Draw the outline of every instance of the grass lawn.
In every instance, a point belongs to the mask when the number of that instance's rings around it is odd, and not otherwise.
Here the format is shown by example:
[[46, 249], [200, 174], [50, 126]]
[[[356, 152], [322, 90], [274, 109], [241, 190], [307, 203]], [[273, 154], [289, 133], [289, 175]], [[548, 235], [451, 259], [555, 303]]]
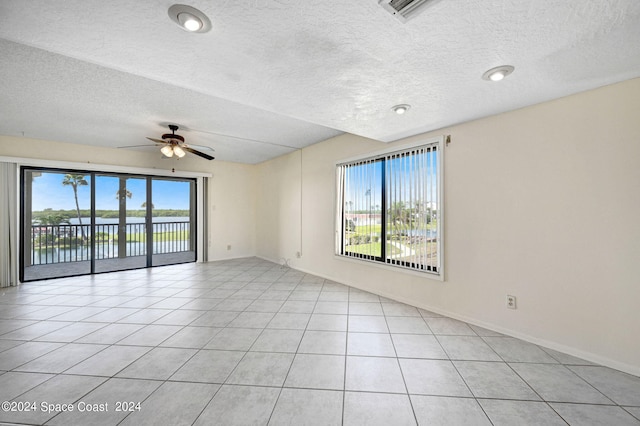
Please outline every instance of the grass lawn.
[[[371, 243], [346, 246], [345, 248], [345, 252], [379, 257], [381, 256], [381, 242], [376, 243]], [[434, 258], [437, 254], [437, 243], [433, 242], [434, 243], [428, 243], [425, 247], [421, 244], [417, 245], [413, 244], [402, 244], [406, 249], [415, 250], [414, 254], [415, 258], [420, 258], [425, 259]], [[387, 257], [391, 257], [397, 260], [410, 259], [408, 258], [402, 257], [402, 252], [400, 248], [388, 243], [386, 247], [386, 253]]]
[[[346, 246], [345, 251], [350, 253], [354, 253], [367, 255], [381, 257], [381, 242], [374, 243], [362, 244]], [[388, 244], [386, 250], [388, 255], [393, 254], [397, 254], [401, 251], [394, 246]]]
[[355, 229], [355, 233], [364, 235], [366, 234], [373, 233], [380, 234], [381, 232], [381, 225], [375, 225], [367, 226], [369, 225], [364, 225], [362, 226], [356, 226]]
[[[355, 233], [363, 235], [376, 234], [380, 235], [381, 231], [381, 225], [364, 225], [360, 226], [355, 226]], [[425, 224], [420, 227], [414, 228], [412, 229], [418, 229], [433, 230], [437, 229], [437, 220], [432, 220], [430, 224]], [[387, 232], [395, 232], [406, 231], [413, 228], [407, 226], [392, 226], [391, 228], [387, 228]]]
[[381, 243], [380, 242], [376, 243], [372, 243], [345, 246], [345, 250], [347, 252], [361, 254], [373, 256], [381, 256]]
[[[153, 237], [155, 241], [168, 241], [189, 240], [190, 236], [190, 231], [169, 231], [167, 232], [162, 232], [154, 233]], [[146, 233], [133, 233], [127, 235], [127, 242], [146, 242]]]

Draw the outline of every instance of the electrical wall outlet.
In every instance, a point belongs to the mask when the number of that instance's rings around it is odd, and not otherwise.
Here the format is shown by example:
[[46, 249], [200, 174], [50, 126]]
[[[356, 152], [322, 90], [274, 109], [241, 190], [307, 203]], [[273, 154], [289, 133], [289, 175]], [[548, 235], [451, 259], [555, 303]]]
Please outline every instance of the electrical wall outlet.
[[517, 308], [516, 301], [516, 297], [512, 295], [507, 295], [506, 298], [506, 304], [507, 308], [511, 309], [515, 309]]
[[296, 252], [296, 256], [297, 258], [301, 258], [301, 252], [297, 251], [299, 252]]

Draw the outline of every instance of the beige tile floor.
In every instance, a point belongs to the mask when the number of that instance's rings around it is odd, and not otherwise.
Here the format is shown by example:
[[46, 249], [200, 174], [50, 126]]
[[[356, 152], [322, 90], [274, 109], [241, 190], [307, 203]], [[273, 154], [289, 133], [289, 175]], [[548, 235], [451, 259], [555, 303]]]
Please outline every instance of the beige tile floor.
[[261, 425], [556, 425], [640, 425], [640, 378], [449, 318], [258, 259], [250, 258], [204, 264], [189, 264], [29, 283], [17, 288], [3, 289], [0, 298], [0, 401], [11, 401], [8, 411], [0, 410], [0, 423], [74, 425]]

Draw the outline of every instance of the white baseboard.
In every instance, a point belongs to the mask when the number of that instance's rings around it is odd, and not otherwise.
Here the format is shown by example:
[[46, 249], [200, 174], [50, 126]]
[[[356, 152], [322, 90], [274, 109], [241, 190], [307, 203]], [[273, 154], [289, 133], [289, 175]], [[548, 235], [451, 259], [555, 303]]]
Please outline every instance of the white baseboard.
[[[236, 255], [227, 257], [210, 258], [206, 261], [202, 261], [202, 263], [209, 263], [228, 260], [246, 259], [248, 258], [257, 257], [259, 256], [251, 255]], [[267, 260], [269, 259], [264, 259]], [[276, 263], [278, 262], [273, 262]]]

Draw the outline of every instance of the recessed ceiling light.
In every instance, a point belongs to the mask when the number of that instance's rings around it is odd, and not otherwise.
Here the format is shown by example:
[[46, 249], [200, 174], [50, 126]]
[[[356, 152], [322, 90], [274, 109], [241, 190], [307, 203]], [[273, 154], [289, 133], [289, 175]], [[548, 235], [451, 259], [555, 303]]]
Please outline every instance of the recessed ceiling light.
[[204, 33], [211, 29], [211, 22], [205, 14], [198, 10], [190, 6], [177, 4], [170, 7], [168, 11], [169, 17], [182, 28], [187, 31], [192, 32]]
[[411, 107], [410, 105], [406, 104], [400, 104], [393, 107], [392, 108], [392, 109], [396, 114], [401, 115], [407, 112]]
[[195, 16], [188, 13], [181, 13], [177, 16], [179, 21], [185, 29], [194, 32], [199, 30], [202, 26], [202, 21]]
[[514, 67], [510, 65], [502, 65], [504, 66], [499, 66], [491, 69], [485, 72], [482, 77], [484, 80], [495, 81], [500, 81], [509, 75], [514, 71]]

